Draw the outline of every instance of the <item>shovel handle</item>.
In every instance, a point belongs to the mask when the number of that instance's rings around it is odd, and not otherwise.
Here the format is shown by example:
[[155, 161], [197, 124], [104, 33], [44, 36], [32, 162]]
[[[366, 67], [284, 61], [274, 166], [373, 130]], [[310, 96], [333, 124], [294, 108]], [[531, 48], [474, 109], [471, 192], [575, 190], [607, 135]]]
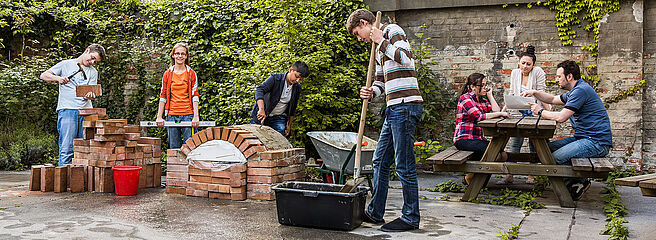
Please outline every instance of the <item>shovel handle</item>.
[[[361, 114], [359, 125], [356, 147], [355, 159], [354, 166], [354, 179], [359, 178], [360, 172], [360, 168], [361, 150], [363, 135], [365, 124], [366, 116], [368, 105], [368, 99], [363, 99], [362, 109]], [[371, 87], [373, 76], [374, 78], [375, 72], [374, 73], [375, 66], [376, 44], [373, 40], [370, 53], [370, 57], [367, 75], [366, 84], [367, 88]], [[382, 16], [382, 14], [379, 10], [376, 15], [376, 19], [374, 25], [377, 29], [380, 27], [380, 23]]]

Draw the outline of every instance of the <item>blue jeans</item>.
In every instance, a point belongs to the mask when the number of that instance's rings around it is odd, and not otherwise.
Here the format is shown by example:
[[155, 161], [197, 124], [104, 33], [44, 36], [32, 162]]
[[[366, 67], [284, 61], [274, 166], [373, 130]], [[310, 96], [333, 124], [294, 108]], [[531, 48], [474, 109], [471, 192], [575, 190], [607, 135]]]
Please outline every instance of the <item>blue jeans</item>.
[[458, 150], [470, 151], [474, 152], [471, 158], [471, 160], [476, 161], [480, 161], [486, 150], [488, 145], [489, 145], [489, 141], [485, 140], [475, 139], [460, 139], [455, 142], [454, 145]]
[[[580, 138], [571, 137], [550, 142], [549, 141], [548, 145], [553, 154], [554, 159], [558, 165], [572, 165], [571, 158], [583, 158], [604, 157], [609, 153], [610, 146], [602, 145], [595, 141], [588, 138]], [[562, 178], [567, 186], [577, 183], [582, 183], [587, 180], [583, 178]]]
[[[511, 137], [510, 140], [510, 147], [509, 152], [512, 152], [517, 153], [521, 152], [521, 146], [523, 145], [524, 139], [525, 138], [515, 137]], [[524, 116], [533, 116], [531, 111], [529, 110], [520, 110], [519, 112]], [[529, 139], [529, 148], [531, 153], [535, 153], [535, 150], [533, 145], [531, 141]]]
[[[272, 128], [284, 136], [285, 136], [285, 132], [286, 126], [288, 119], [288, 117], [284, 115], [278, 115], [274, 116], [270, 116], [265, 118], [264, 123], [263, 125], [268, 126]], [[259, 120], [252, 120], [253, 125], [254, 124], [261, 124]]]
[[79, 115], [77, 109], [60, 109], [58, 112], [57, 124], [57, 128], [59, 135], [58, 141], [59, 153], [59, 159], [58, 166], [62, 166], [66, 164], [72, 164], [72, 159], [74, 155], [73, 148], [73, 138], [83, 138], [83, 131], [82, 124], [84, 117]]
[[423, 112], [423, 108], [421, 103], [402, 103], [386, 107], [386, 119], [382, 127], [379, 140], [374, 154], [373, 163], [373, 195], [365, 213], [374, 220], [378, 221], [382, 220], [384, 216], [390, 176], [390, 167], [392, 163], [396, 164], [395, 170], [402, 184], [402, 190], [404, 203], [402, 209], [402, 215], [401, 219], [407, 223], [418, 227], [420, 220], [418, 193], [418, 185], [415, 160], [413, 148], [415, 128]]
[[[170, 149], [179, 149], [185, 141], [191, 137], [192, 127], [167, 127], [169, 146]], [[190, 122], [193, 118], [193, 114], [188, 115], [167, 115], [166, 121], [181, 122]], [[182, 134], [182, 139], [180, 138]]]

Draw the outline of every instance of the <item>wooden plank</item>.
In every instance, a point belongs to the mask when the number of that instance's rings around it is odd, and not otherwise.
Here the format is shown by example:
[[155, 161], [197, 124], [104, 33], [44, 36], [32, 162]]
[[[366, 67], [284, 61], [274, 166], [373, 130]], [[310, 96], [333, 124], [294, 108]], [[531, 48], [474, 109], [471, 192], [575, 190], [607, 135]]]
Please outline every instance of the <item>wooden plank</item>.
[[536, 153], [519, 153], [507, 152], [508, 158], [507, 162], [532, 162], [537, 163], [540, 161], [539, 160]]
[[573, 169], [579, 171], [593, 171], [593, 167], [591, 163], [589, 158], [572, 158], [571, 160]]
[[444, 159], [444, 164], [461, 164], [465, 162], [470, 159], [474, 152], [470, 151], [458, 151], [458, 152]]
[[552, 165], [532, 164], [514, 163], [492, 162], [469, 161], [458, 165], [457, 164], [449, 165], [444, 164], [438, 165], [434, 165], [435, 171], [446, 172], [459, 172], [474, 173], [497, 174], [530, 175], [538, 176], [559, 177], [595, 178], [605, 178], [609, 173], [603, 173], [587, 171], [574, 171], [571, 166], [565, 165]]
[[516, 124], [522, 120], [522, 118], [507, 118], [509, 119], [505, 119], [497, 123], [497, 127], [510, 128], [514, 128], [518, 125]]
[[556, 121], [552, 120], [549, 120], [541, 118], [537, 126], [540, 129], [555, 129], [556, 127]]
[[[549, 177], [550, 182], [553, 190], [559, 200], [561, 207], [575, 207], [575, 204], [570, 194], [561, 177]], [[535, 149], [542, 164], [549, 165], [556, 165], [555, 161], [546, 141], [548, 140], [541, 138], [533, 138], [533, 142]]]
[[593, 166], [593, 171], [598, 172], [606, 172], [613, 171], [615, 167], [612, 164], [609, 160], [608, 158], [589, 158]]
[[485, 127], [487, 128], [482, 128], [484, 135], [489, 137], [500, 136], [519, 137], [542, 138], [552, 138], [555, 131], [554, 129], [538, 129], [534, 128], [530, 129], [530, 128], [525, 129], [519, 128], [499, 128], [497, 127], [493, 128], [489, 128]]
[[656, 179], [652, 179], [648, 180], [640, 181], [639, 185], [641, 188], [656, 189]]
[[537, 118], [531, 117], [524, 117], [517, 125], [517, 127], [521, 129], [535, 129], [537, 124]]
[[428, 158], [427, 161], [434, 164], [442, 164], [444, 159], [452, 155], [458, 151], [455, 147], [456, 146], [452, 146]]
[[493, 119], [488, 119], [478, 122], [478, 124], [476, 124], [480, 127], [496, 127], [498, 122], [499, 122], [505, 119], [503, 118], [491, 118]]
[[616, 185], [625, 186], [635, 187], [639, 186], [639, 182], [647, 180], [656, 179], [656, 173], [652, 174], [641, 175], [629, 177], [615, 179], [615, 183]]

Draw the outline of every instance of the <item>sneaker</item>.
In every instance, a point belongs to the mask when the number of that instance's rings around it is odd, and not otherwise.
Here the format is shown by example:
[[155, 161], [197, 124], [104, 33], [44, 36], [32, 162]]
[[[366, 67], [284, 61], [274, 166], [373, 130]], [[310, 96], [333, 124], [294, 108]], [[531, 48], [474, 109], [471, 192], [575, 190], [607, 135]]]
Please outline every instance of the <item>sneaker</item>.
[[386, 222], [383, 220], [377, 221], [373, 219], [365, 212], [364, 212], [362, 216], [363, 223], [364, 222], [375, 224], [378, 225], [383, 224]]
[[391, 222], [384, 225], [380, 228], [381, 231], [388, 232], [400, 232], [418, 229], [418, 227], [416, 226], [411, 225], [407, 223], [400, 218], [397, 218]]
[[584, 181], [586, 182], [580, 183], [576, 183], [571, 185], [569, 190], [573, 200], [576, 201], [580, 200], [584, 192], [586, 192], [589, 188], [591, 184], [589, 180]]

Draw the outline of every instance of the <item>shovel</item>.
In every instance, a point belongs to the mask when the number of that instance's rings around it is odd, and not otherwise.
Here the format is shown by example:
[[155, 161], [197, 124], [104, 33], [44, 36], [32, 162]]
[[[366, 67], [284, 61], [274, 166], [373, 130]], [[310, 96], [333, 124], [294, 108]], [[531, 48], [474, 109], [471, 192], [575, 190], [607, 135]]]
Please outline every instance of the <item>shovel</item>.
[[[360, 184], [366, 179], [360, 176], [360, 169], [361, 149], [366, 116], [368, 103], [368, 99], [363, 99], [361, 115], [359, 126], [358, 134], [356, 143], [356, 147], [354, 167], [354, 175], [353, 179], [347, 181], [340, 191], [340, 192], [345, 193], [351, 193], [355, 191]], [[366, 86], [367, 88], [371, 87], [373, 76], [374, 78], [375, 59], [376, 49], [376, 45], [372, 40], [372, 44], [370, 54], [370, 58], [367, 75]], [[380, 26], [382, 12], [377, 12], [375, 21], [374, 26], [378, 29]]]

